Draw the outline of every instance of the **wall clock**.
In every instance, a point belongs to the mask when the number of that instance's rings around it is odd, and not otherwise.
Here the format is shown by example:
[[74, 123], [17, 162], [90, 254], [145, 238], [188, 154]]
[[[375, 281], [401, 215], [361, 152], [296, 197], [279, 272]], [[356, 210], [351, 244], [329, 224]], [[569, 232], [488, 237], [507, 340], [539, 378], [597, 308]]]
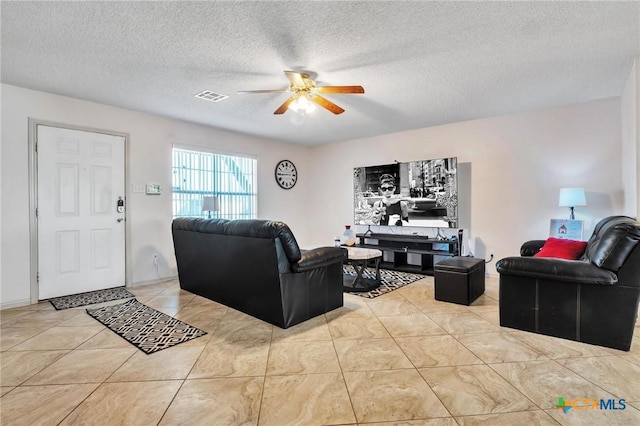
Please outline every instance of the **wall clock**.
[[290, 189], [296, 184], [297, 180], [297, 171], [295, 165], [291, 161], [287, 160], [281, 160], [277, 165], [275, 169], [275, 177], [276, 181], [281, 188], [286, 189]]

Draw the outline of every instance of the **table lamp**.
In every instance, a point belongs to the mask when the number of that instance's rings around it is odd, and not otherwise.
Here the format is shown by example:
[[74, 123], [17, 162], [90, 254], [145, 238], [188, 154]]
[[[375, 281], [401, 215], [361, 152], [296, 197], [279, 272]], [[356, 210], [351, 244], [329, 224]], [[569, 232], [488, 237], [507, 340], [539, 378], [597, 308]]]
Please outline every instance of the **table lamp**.
[[208, 213], [208, 217], [210, 220], [211, 216], [211, 212], [214, 211], [219, 211], [219, 201], [217, 196], [205, 196], [203, 197], [202, 206], [202, 212], [207, 211]]
[[585, 196], [584, 189], [579, 187], [574, 187], [570, 188], [561, 188], [559, 196], [559, 206], [564, 207], [570, 207], [570, 220], [575, 220], [574, 209], [575, 206], [586, 206], [586, 200]]

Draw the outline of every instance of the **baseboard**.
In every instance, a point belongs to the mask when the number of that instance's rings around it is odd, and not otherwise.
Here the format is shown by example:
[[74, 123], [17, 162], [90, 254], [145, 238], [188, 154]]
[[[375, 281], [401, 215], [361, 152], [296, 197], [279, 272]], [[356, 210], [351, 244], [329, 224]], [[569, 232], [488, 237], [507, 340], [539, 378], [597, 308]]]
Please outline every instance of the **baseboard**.
[[14, 301], [15, 302], [1, 303], [0, 306], [0, 310], [8, 309], [18, 307], [27, 306], [31, 305], [31, 300], [29, 299], [22, 299], [24, 300]]
[[164, 282], [176, 280], [178, 279], [178, 275], [171, 277], [166, 277], [159, 279], [150, 280], [144, 281], [140, 281], [133, 283], [129, 283], [128, 287], [134, 288], [135, 287], [145, 285], [162, 283]]

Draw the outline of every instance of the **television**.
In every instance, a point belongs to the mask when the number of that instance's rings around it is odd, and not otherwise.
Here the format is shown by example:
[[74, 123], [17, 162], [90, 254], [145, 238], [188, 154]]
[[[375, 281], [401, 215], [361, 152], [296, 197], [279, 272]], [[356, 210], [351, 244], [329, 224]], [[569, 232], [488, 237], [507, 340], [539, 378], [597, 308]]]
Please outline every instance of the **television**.
[[457, 157], [442, 158], [362, 167], [354, 168], [354, 225], [397, 226], [452, 228], [458, 227], [458, 196]]

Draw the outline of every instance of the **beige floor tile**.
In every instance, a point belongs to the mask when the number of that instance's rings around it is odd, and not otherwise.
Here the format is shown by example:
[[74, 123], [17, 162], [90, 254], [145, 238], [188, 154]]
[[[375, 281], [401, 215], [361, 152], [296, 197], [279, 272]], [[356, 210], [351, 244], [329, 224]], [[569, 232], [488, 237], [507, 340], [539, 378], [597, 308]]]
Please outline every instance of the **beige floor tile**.
[[419, 313], [421, 311], [417, 308], [405, 298], [398, 293], [392, 292], [374, 299], [368, 300], [367, 303], [374, 314], [378, 316], [388, 316], [409, 315]]
[[441, 417], [450, 417], [449, 413], [423, 379], [415, 369], [407, 370], [356, 372], [345, 372], [344, 376], [358, 422], [376, 422], [408, 420]]
[[[16, 387], [8, 386], [0, 386], [0, 397], [4, 395], [15, 388]], [[0, 415], [1, 416], [1, 413]], [[0, 419], [1, 421], [1, 418]]]
[[444, 367], [420, 369], [419, 371], [432, 389], [453, 416], [462, 416], [521, 411], [531, 410], [537, 408], [533, 403], [510, 384], [486, 365], [472, 365], [468, 366]]
[[228, 314], [222, 321], [213, 334], [209, 344], [240, 344], [244, 343], [257, 344], [267, 344], [271, 341], [273, 325], [253, 318], [244, 318], [236, 319]]
[[104, 349], [82, 350], [73, 351], [52, 364], [28, 380], [25, 384], [30, 385], [59, 384], [86, 383], [93, 383], [103, 382], [127, 360], [137, 349], [133, 348], [129, 349]]
[[86, 313], [86, 311], [81, 311], [77, 315], [70, 318], [58, 324], [59, 327], [66, 326], [76, 326], [80, 327], [85, 326], [95, 326], [101, 323]]
[[142, 420], [147, 424], [157, 424], [180, 387], [182, 381], [156, 381], [152, 382], [106, 383], [101, 385], [64, 420], [61, 425], [115, 425], [140, 424]]
[[183, 308], [193, 299], [194, 295], [189, 293], [183, 294], [178, 294], [168, 295], [164, 296], [162, 293], [149, 299], [145, 303], [146, 305], [158, 310], [162, 310], [159, 308]]
[[[330, 374], [292, 375], [284, 376], [267, 376], [264, 385], [264, 394], [259, 422], [260, 426], [303, 425], [322, 425], [355, 423], [355, 418], [343, 378], [340, 373]], [[286, 395], [287, 403], [283, 403], [283, 395]]]
[[527, 411], [523, 412], [504, 413], [462, 417], [455, 417], [460, 426], [513, 426], [517, 425], [530, 426], [557, 426], [558, 424], [553, 418], [543, 411]]
[[181, 309], [174, 317], [184, 322], [208, 332], [215, 332], [215, 330], [224, 317], [227, 311], [222, 309], [214, 309], [207, 307], [200, 306], [192, 307], [189, 305]]
[[603, 410], [593, 410], [563, 413], [563, 411], [557, 409], [547, 410], [545, 411], [561, 425], [574, 426], [591, 426], [595, 425], [618, 426], [627, 426], [640, 424], [640, 411], [628, 407], [624, 410], [619, 411]]
[[440, 335], [447, 334], [446, 331], [439, 326], [423, 313], [414, 314], [405, 316], [380, 316], [379, 319], [392, 337], [406, 337], [419, 336]]
[[11, 348], [11, 351], [38, 350], [51, 350], [74, 349], [93, 336], [104, 330], [104, 326], [99, 325], [95, 326], [71, 327], [52, 327], [24, 342]]
[[4, 426], [14, 426], [53, 425], [57, 424], [91, 393], [97, 388], [99, 384], [75, 384], [69, 385], [29, 386], [22, 386], [14, 389], [2, 397], [1, 402], [2, 410], [0, 414], [0, 423]]
[[555, 359], [578, 357], [603, 356], [611, 355], [611, 352], [606, 348], [565, 339], [539, 334], [521, 331], [510, 331], [512, 329], [502, 328], [503, 331], [507, 331], [533, 348], [537, 351], [544, 354], [550, 358]]
[[168, 380], [185, 379], [193, 367], [205, 346], [199, 346], [187, 347], [179, 345], [156, 352], [148, 355], [140, 351], [136, 351], [122, 366], [109, 377], [108, 382], [141, 381]]
[[289, 328], [285, 329], [278, 327], [274, 327], [272, 339], [273, 342], [293, 342], [316, 341], [331, 341], [331, 334], [324, 315], [320, 315]]
[[68, 353], [69, 351], [64, 350], [62, 351], [34, 351], [8, 352], [4, 353], [0, 359], [0, 381], [3, 386], [17, 386], [19, 385], [46, 367], [50, 365]]
[[128, 349], [133, 347], [132, 344], [111, 330], [103, 328], [104, 329], [80, 345], [77, 349], [81, 350], [90, 349]]
[[2, 328], [0, 331], [0, 347], [2, 351], [8, 350], [12, 347], [17, 345], [46, 330], [46, 328]]
[[419, 299], [415, 300], [410, 300], [415, 306], [423, 312], [428, 314], [437, 313], [468, 313], [470, 312], [467, 306], [458, 304], [440, 301], [433, 299]]
[[621, 358], [638, 366], [640, 366], [640, 355], [622, 355]]
[[472, 304], [467, 307], [469, 311], [476, 313], [487, 311], [499, 311], [499, 305], [498, 300], [489, 296], [486, 293], [479, 296]]
[[335, 373], [341, 371], [332, 341], [319, 341], [317, 342], [284, 342], [272, 343], [267, 364], [267, 375], [302, 374], [325, 373]]
[[262, 396], [263, 378], [251, 377], [244, 377], [240, 378], [229, 378], [190, 380], [185, 381], [162, 419], [159, 425], [257, 425], [260, 408], [260, 401]]
[[396, 422], [382, 422], [366, 423], [366, 426], [458, 426], [458, 424], [453, 417], [444, 417], [442, 418], [425, 419], [415, 420], [404, 420]]
[[[499, 311], [495, 310], [497, 311], [485, 311], [475, 312], [476, 314], [485, 320], [496, 326], [500, 327], [500, 318]], [[501, 328], [502, 331], [509, 331], [510, 329], [505, 328]]]
[[495, 363], [547, 359], [547, 357], [541, 354], [520, 340], [508, 333], [484, 333], [480, 334], [468, 334], [453, 336], [461, 343], [483, 361], [486, 363]]
[[625, 399], [628, 401], [640, 401], [640, 366], [634, 364], [627, 361], [621, 357], [611, 356], [606, 357], [576, 358], [560, 360], [557, 362], [583, 377], [619, 398]]
[[328, 322], [341, 318], [370, 318], [375, 316], [368, 305], [365, 298], [345, 293], [344, 296], [344, 305], [341, 307], [328, 312], [324, 314], [327, 321]]
[[613, 395], [596, 386], [592, 383], [563, 366], [552, 360], [494, 364], [488, 365], [493, 369], [539, 407], [545, 410], [556, 406], [559, 397], [563, 397], [567, 400], [579, 398], [606, 399], [613, 398]]
[[473, 313], [432, 313], [427, 315], [441, 327], [451, 334], [469, 334], [498, 332], [499, 328]]
[[472, 364], [479, 364], [483, 362], [452, 337], [448, 335], [442, 336], [431, 336], [400, 338], [395, 339], [398, 344], [416, 368], [443, 366], [465, 365]]
[[15, 320], [29, 315], [31, 311], [11, 309], [6, 309], [4, 310], [0, 310], [0, 324], [7, 322], [13, 321]]
[[190, 379], [221, 377], [258, 376], [264, 376], [266, 369], [269, 350], [269, 344], [260, 342], [255, 344], [247, 343], [242, 343], [222, 344], [209, 342], [198, 359], [188, 377]]
[[342, 371], [360, 371], [381, 370], [402, 369], [413, 368], [413, 365], [392, 338], [382, 338], [378, 339], [354, 340], [338, 340], [334, 342], [336, 350]]
[[390, 337], [390, 335], [378, 319], [374, 316], [369, 318], [359, 317], [346, 317], [338, 318], [328, 321], [328, 326], [333, 339], [335, 340], [342, 339], [354, 339], [377, 338]]

